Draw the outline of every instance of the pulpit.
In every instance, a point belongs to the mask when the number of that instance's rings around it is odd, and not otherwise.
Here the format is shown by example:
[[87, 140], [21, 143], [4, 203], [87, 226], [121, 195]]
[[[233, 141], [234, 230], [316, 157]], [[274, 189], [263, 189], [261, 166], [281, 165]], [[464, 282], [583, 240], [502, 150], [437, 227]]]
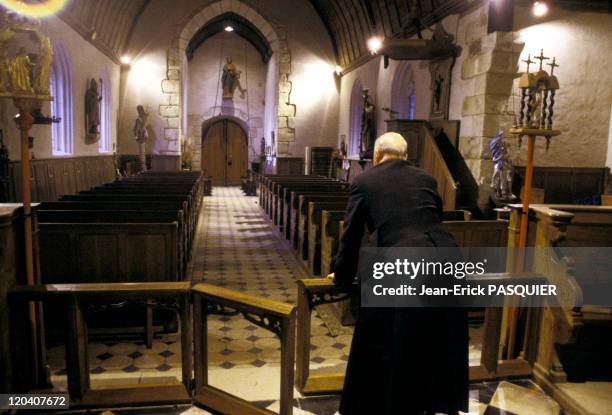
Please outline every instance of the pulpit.
[[391, 119], [385, 121], [387, 124], [387, 132], [395, 132], [401, 134], [407, 142], [408, 146], [408, 161], [414, 165], [419, 166], [423, 150], [423, 144], [422, 127], [425, 121], [419, 120], [397, 119]]

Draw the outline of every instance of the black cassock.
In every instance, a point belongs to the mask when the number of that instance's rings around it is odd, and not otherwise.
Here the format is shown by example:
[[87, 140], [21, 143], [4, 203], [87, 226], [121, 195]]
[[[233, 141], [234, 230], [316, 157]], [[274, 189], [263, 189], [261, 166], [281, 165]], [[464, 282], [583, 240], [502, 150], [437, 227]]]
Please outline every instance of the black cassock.
[[[458, 308], [369, 308], [363, 307], [359, 310], [352, 343], [340, 408], [340, 415], [368, 414], [385, 415], [404, 415], [419, 414], [423, 411], [449, 413], [468, 410], [468, 396], [469, 378], [467, 310]], [[334, 267], [337, 284], [346, 285], [351, 283], [356, 275], [359, 251], [365, 225], [374, 234], [378, 247], [411, 247], [456, 246], [453, 237], [444, 230], [442, 224], [442, 202], [438, 193], [435, 179], [406, 161], [389, 159], [358, 176], [352, 181], [345, 221], [346, 226]]]

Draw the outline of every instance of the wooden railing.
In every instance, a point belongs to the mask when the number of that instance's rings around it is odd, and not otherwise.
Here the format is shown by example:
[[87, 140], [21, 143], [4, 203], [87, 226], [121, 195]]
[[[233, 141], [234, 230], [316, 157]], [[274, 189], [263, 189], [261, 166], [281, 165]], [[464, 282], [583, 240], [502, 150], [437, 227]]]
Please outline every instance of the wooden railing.
[[279, 415], [291, 415], [293, 411], [293, 389], [295, 346], [295, 306], [264, 298], [254, 296], [207, 284], [197, 284], [192, 289], [194, 296], [194, 320], [195, 334], [194, 338], [195, 362], [194, 374], [195, 378], [194, 400], [209, 408], [224, 414], [257, 415], [272, 415], [271, 411], [259, 408], [248, 402], [212, 386], [208, 384], [207, 325], [207, 316], [211, 314], [227, 315], [231, 316], [241, 314], [250, 322], [274, 333], [279, 337], [281, 349], [280, 406]]
[[[34, 286], [19, 286], [9, 293], [10, 308], [14, 328], [13, 333], [13, 359], [16, 365], [26, 362], [29, 356], [23, 356], [20, 351], [18, 321], [24, 321], [19, 311], [27, 307], [29, 302], [59, 300], [65, 305], [66, 327], [65, 341], [68, 388], [71, 407], [98, 408], [110, 407], [118, 405], [159, 405], [191, 402], [191, 324], [188, 282], [174, 282], [172, 283], [109, 283], [40, 285]], [[83, 310], [88, 300], [101, 298], [134, 301], [142, 300], [171, 299], [180, 316], [180, 334], [182, 357], [182, 383], [149, 384], [145, 387], [128, 387], [92, 389], [90, 382], [89, 370], [87, 326], [85, 322]], [[18, 391], [26, 393], [29, 389], [29, 385], [15, 381]], [[14, 371], [19, 374], [19, 367]]]
[[[556, 385], [567, 381], [567, 375], [558, 354], [559, 346], [576, 341], [577, 335], [586, 324], [602, 324], [603, 320], [611, 321], [610, 308], [598, 306], [593, 309], [589, 307], [588, 298], [584, 298], [583, 289], [599, 277], [608, 280], [609, 276], [605, 268], [601, 270], [589, 263], [591, 259], [572, 252], [571, 247], [612, 247], [612, 207], [572, 205], [531, 205], [529, 216], [528, 245], [540, 251], [538, 255], [533, 255], [534, 259], [526, 264], [526, 268], [546, 275], [550, 282], [557, 285], [561, 306], [557, 304], [548, 304], [543, 308], [535, 310], [539, 315], [526, 320], [532, 337], [524, 338], [523, 349], [528, 342], [537, 341], [537, 352], [534, 357], [534, 379], [550, 396], [554, 397], [567, 413], [588, 414], [588, 410], [578, 401]], [[518, 238], [518, 227], [522, 214], [520, 205], [511, 205], [508, 245], [511, 254]], [[582, 307], [571, 307], [570, 304], [576, 304]], [[509, 255], [510, 263], [514, 259]]]
[[456, 209], [456, 205], [458, 186], [451, 173], [426, 122], [421, 125], [422, 144], [419, 164], [421, 168], [431, 175], [436, 179], [439, 193], [443, 201], [443, 210], [452, 210]]
[[[189, 282], [59, 284], [53, 285], [18, 286], [9, 293], [9, 304], [12, 320], [13, 359], [16, 365], [14, 373], [20, 374], [20, 365], [27, 367], [30, 357], [20, 344], [21, 334], [27, 330], [24, 311], [32, 302], [59, 301], [66, 306], [67, 334], [65, 339], [68, 387], [71, 408], [103, 408], [120, 406], [163, 405], [195, 402], [221, 413], [247, 415], [274, 415], [271, 411], [259, 408], [248, 402], [208, 384], [207, 316], [211, 314], [242, 315], [250, 322], [274, 333], [280, 338], [281, 354], [280, 415], [291, 415], [293, 411], [293, 387], [295, 352], [295, 306], [206, 284], [197, 284], [191, 288]], [[98, 300], [144, 301], [154, 306], [157, 300], [162, 300], [165, 306], [176, 309], [180, 317], [180, 328], [182, 381], [166, 382], [162, 384], [149, 383], [132, 387], [93, 389], [90, 382], [89, 371], [87, 326], [83, 312], [87, 301]], [[15, 392], [28, 392], [33, 388], [26, 378], [17, 378], [15, 380]], [[192, 346], [192, 326], [195, 330], [194, 342]], [[194, 316], [191, 315], [192, 298]]]
[[[350, 294], [347, 290], [334, 285], [331, 280], [320, 279], [304, 279], [298, 281], [297, 351], [296, 360], [296, 387], [302, 394], [321, 394], [338, 392], [342, 390], [344, 379], [344, 373], [310, 374], [310, 339], [311, 313], [316, 306], [341, 301], [348, 298]], [[528, 343], [528, 348], [524, 350], [524, 358], [499, 361], [503, 308], [498, 307], [486, 308], [484, 327], [484, 333], [480, 365], [470, 367], [470, 381], [474, 382], [512, 377], [524, 377], [532, 375], [532, 366], [535, 359], [537, 343]], [[490, 283], [511, 282], [515, 284], [533, 284], [545, 282], [546, 278], [540, 275], [528, 273], [518, 274], [504, 274], [486, 274], [478, 276], [477, 280], [482, 283]], [[530, 308], [528, 312], [530, 316], [539, 315], [538, 308]], [[526, 338], [532, 334], [528, 333]]]

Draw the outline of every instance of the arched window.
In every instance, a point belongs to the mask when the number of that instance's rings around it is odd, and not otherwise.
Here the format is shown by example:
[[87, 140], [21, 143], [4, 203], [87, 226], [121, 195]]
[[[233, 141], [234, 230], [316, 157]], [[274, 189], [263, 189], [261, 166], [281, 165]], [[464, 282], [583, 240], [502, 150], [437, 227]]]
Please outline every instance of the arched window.
[[400, 62], [395, 72], [395, 73], [392, 85], [391, 109], [397, 112], [394, 118], [401, 119], [414, 119], [415, 115], [415, 86], [413, 72], [410, 63], [406, 62]]
[[99, 151], [102, 153], [111, 152], [111, 105], [110, 82], [107, 70], [103, 70], [101, 78], [102, 82], [101, 89], [101, 95], [102, 99], [100, 104], [100, 130]]
[[71, 155], [73, 152], [73, 119], [72, 96], [72, 75], [69, 55], [61, 42], [57, 42], [54, 47], [52, 67], [50, 81], [51, 85], [51, 93], [54, 99], [51, 103], [51, 116], [61, 118], [61, 122], [52, 124], [52, 155]]
[[363, 98], [362, 100], [363, 84], [358, 78], [353, 84], [350, 101], [349, 130], [348, 157], [359, 157], [360, 149], [361, 125], [361, 120], [363, 109]]

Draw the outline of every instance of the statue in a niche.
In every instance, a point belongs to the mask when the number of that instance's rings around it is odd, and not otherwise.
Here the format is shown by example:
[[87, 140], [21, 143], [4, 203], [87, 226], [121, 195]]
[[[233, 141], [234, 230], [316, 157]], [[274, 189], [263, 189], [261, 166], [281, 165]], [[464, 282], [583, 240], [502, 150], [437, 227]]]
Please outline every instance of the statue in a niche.
[[363, 89], [362, 96], [363, 104], [363, 108], [361, 120], [360, 149], [360, 159], [371, 159], [373, 155], [374, 144], [376, 137], [376, 108], [371, 99], [368, 89]]
[[236, 88], [240, 91], [240, 97], [244, 99], [246, 90], [241, 87], [239, 78], [241, 73], [232, 62], [232, 58], [228, 57], [226, 60], [226, 63], [223, 68], [222, 79], [223, 99], [233, 99]]
[[146, 149], [145, 147], [149, 137], [148, 131], [149, 119], [149, 112], [142, 105], [138, 105], [137, 108], [138, 117], [135, 121], [133, 132], [139, 147], [139, 171], [143, 171], [146, 170]]
[[[88, 88], [85, 97], [85, 108], [86, 112], [85, 116], [86, 138], [87, 142], [95, 142], [99, 140], [100, 132], [100, 102], [102, 99], [98, 89], [98, 82], [92, 78], [88, 83]], [[100, 85], [102, 85], [102, 80], [100, 79]]]

